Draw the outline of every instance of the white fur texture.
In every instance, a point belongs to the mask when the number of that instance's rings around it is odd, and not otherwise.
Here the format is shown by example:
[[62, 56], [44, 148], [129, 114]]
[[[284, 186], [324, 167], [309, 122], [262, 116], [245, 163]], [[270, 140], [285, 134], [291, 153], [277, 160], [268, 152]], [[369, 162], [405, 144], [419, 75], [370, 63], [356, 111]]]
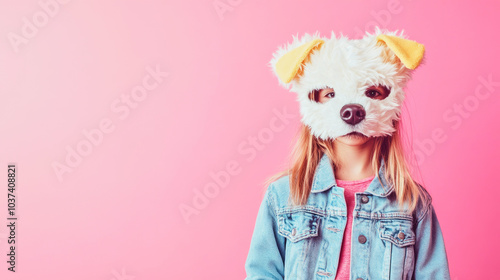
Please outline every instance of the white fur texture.
[[[312, 51], [309, 56], [309, 60], [302, 64], [302, 74], [296, 77], [289, 83], [284, 83], [278, 78], [280, 85], [292, 92], [297, 93], [297, 99], [300, 104], [301, 121], [310, 128], [313, 135], [324, 140], [331, 139], [356, 131], [370, 137], [390, 135], [395, 131], [392, 121], [399, 120], [401, 107], [405, 94], [403, 89], [411, 78], [411, 70], [406, 68], [402, 63], [392, 63], [384, 60], [382, 54], [385, 53], [395, 58], [394, 54], [385, 44], [377, 45], [377, 34], [387, 34], [405, 38], [402, 33], [383, 31], [377, 28], [373, 34], [368, 33], [360, 40], [351, 40], [341, 35], [338, 39], [332, 31], [330, 39], [319, 36], [318, 32], [312, 35], [306, 33], [301, 39], [293, 35], [293, 42], [278, 48], [269, 64], [276, 76], [276, 62], [286, 53], [292, 49], [319, 37], [325, 41], [321, 47]], [[341, 120], [340, 111], [343, 106], [352, 103], [362, 105], [366, 112], [366, 118], [356, 125], [350, 125]], [[324, 103], [319, 103], [308, 98], [309, 93], [315, 89], [320, 89], [331, 86], [335, 92], [335, 97]], [[371, 99], [365, 95], [365, 90], [372, 85], [383, 85], [391, 89], [388, 97], [382, 100]]]

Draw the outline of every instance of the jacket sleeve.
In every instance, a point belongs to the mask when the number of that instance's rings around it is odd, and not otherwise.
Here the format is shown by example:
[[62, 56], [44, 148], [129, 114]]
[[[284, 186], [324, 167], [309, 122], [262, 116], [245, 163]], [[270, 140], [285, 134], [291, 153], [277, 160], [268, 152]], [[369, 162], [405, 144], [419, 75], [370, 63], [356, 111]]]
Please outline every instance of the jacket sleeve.
[[278, 233], [277, 220], [274, 205], [275, 201], [271, 191], [272, 184], [267, 189], [264, 198], [261, 203], [258, 212], [249, 250], [245, 265], [246, 275], [246, 280], [271, 280], [284, 279], [285, 242], [285, 238]]
[[443, 235], [433, 206], [431, 202], [429, 202], [422, 216], [417, 224], [416, 231], [415, 256], [415, 265], [412, 279], [444, 279], [442, 280], [450, 279], [450, 275], [448, 262]]

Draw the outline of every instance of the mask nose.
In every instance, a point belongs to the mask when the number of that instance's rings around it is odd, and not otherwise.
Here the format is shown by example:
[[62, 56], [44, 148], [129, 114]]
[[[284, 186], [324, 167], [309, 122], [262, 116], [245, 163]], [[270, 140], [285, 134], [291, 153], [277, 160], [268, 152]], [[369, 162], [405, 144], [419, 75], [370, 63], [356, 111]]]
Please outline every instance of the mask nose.
[[365, 117], [366, 113], [364, 109], [361, 105], [357, 104], [346, 104], [341, 108], [340, 113], [342, 120], [347, 123], [351, 125], [353, 125], [357, 124], [362, 121]]

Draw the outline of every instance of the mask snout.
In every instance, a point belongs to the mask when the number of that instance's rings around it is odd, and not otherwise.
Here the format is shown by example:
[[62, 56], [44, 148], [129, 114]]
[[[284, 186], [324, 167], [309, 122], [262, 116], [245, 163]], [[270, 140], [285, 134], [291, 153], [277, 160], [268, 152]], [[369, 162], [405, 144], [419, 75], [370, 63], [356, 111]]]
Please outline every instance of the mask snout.
[[366, 112], [365, 113], [364, 107], [359, 104], [358, 104], [350, 103], [352, 104], [347, 104], [342, 107], [340, 111], [340, 115], [342, 120], [346, 123], [351, 125], [355, 125], [359, 123], [365, 118]]

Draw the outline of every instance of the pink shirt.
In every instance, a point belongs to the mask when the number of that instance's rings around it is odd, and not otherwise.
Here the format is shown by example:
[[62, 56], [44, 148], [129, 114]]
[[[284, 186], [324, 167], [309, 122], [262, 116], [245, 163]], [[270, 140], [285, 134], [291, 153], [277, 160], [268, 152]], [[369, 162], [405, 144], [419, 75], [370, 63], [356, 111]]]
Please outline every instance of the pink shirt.
[[336, 275], [335, 280], [349, 280], [350, 274], [350, 261], [351, 239], [353, 212], [355, 204], [355, 192], [364, 192], [375, 176], [374, 176], [360, 180], [352, 181], [336, 180], [337, 186], [343, 188], [347, 207], [347, 222], [346, 227], [344, 232], [344, 236], [341, 248], [339, 264], [338, 270]]

